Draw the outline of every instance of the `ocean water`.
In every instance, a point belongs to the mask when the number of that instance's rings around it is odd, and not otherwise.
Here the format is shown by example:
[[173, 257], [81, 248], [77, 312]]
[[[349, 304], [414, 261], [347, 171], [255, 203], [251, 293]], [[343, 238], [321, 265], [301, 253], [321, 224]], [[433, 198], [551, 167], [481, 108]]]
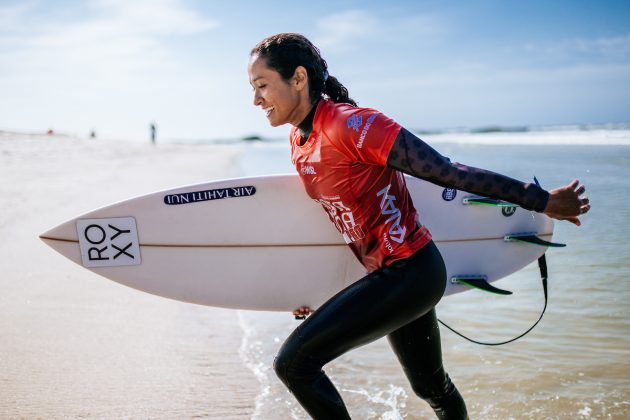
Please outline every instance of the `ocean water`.
[[[527, 336], [513, 343], [497, 347], [484, 347], [467, 342], [442, 328], [443, 357], [446, 368], [466, 400], [471, 419], [529, 419], [630, 418], [630, 207], [630, 131], [624, 130], [559, 131], [547, 132], [436, 135], [425, 140], [454, 161], [493, 170], [523, 180], [531, 180], [535, 175], [545, 189], [561, 186], [576, 178], [586, 185], [592, 208], [579, 228], [567, 222], [556, 222], [554, 240], [568, 244], [566, 248], [550, 249], [547, 253], [549, 272], [549, 307], [541, 323]], [[354, 419], [413, 419], [432, 418], [432, 410], [413, 394], [386, 340], [382, 339], [344, 355], [326, 366], [325, 370], [340, 390]], [[510, 296], [494, 296], [475, 290], [443, 299], [437, 307], [438, 317], [457, 329], [478, 340], [497, 341], [512, 338], [528, 328], [537, 318], [543, 306], [543, 295], [537, 266], [533, 264], [498, 282], [498, 286], [515, 292]], [[291, 314], [239, 311], [238, 320], [243, 332], [239, 355], [259, 380], [260, 390], [255, 402], [254, 419], [307, 419], [307, 415], [275, 376], [271, 366], [275, 355], [283, 341], [298, 324]], [[245, 175], [292, 172], [288, 143], [257, 143], [246, 146], [240, 161], [240, 172]]]

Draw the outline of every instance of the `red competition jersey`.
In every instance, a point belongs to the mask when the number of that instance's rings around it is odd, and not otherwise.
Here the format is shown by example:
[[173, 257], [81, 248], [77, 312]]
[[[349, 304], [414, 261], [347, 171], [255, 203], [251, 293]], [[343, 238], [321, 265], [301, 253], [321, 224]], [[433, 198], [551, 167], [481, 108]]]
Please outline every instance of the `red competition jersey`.
[[419, 223], [403, 174], [386, 166], [388, 155], [401, 127], [395, 122], [374, 109], [353, 107], [347, 104], [338, 104], [328, 100], [322, 100], [318, 103], [313, 121], [311, 135], [301, 147], [299, 130], [295, 127], [291, 131], [292, 160], [309, 196], [321, 205], [352, 250], [369, 272], [410, 256], [430, 241], [431, 237], [427, 229]]

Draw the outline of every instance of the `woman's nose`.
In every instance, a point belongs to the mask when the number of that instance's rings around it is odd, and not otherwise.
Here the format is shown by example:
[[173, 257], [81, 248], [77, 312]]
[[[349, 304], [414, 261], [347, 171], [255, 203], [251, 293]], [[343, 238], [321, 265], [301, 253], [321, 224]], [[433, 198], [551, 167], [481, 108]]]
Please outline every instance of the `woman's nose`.
[[256, 106], [260, 105], [262, 99], [257, 90], [254, 91], [253, 100], [253, 105]]

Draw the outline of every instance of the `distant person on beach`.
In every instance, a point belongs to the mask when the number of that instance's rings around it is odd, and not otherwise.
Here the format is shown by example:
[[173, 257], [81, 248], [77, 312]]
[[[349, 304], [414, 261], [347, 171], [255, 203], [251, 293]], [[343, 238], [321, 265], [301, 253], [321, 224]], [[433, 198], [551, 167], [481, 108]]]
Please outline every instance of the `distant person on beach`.
[[463, 399], [443, 367], [440, 338], [435, 309], [445, 290], [446, 270], [440, 253], [415, 209], [405, 183], [403, 173], [440, 185], [510, 202], [532, 211], [542, 212], [551, 217], [580, 225], [579, 217], [590, 210], [589, 199], [583, 196], [585, 189], [577, 180], [549, 192], [534, 184], [521, 182], [493, 172], [452, 162], [399, 124], [374, 109], [358, 107], [344, 86], [329, 73], [327, 64], [316, 47], [302, 35], [286, 33], [269, 36], [251, 50], [248, 72], [253, 91], [253, 103], [264, 111], [271, 126], [293, 125], [290, 135], [292, 159], [308, 195], [321, 205], [367, 271], [367, 275], [331, 298], [314, 312], [304, 307], [295, 310], [294, 315], [310, 315], [284, 342], [274, 362], [274, 370], [306, 411], [315, 419], [349, 419], [349, 414], [339, 393], [322, 369], [324, 365], [350, 350], [386, 336], [416, 394], [430, 404], [439, 419], [466, 419], [467, 410]]
[[152, 122], [150, 125], [150, 136], [151, 142], [154, 146], [156, 143], [157, 127], [155, 122]]

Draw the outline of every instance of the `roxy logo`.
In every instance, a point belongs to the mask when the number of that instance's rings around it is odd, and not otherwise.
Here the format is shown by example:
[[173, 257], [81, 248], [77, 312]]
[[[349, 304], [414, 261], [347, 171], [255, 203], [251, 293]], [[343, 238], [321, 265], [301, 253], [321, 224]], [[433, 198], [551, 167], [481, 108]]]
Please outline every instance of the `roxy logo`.
[[378, 114], [372, 114], [368, 119], [361, 133], [357, 146], [358, 149], [362, 148], [363, 144], [363, 143], [368, 132], [368, 131], [377, 115]]
[[300, 170], [302, 175], [316, 175], [316, 172], [314, 166], [310, 165], [303, 165]]
[[357, 132], [358, 132], [360, 127], [362, 124], [362, 116], [352, 115], [347, 121], [347, 128], [351, 128]]
[[[389, 230], [389, 236], [394, 242], [403, 243], [406, 231], [405, 227], [400, 225], [402, 217], [400, 210], [395, 205], [396, 196], [388, 194], [392, 184], [390, 184], [377, 193], [377, 197], [381, 197], [380, 206], [381, 214], [385, 216], [389, 216], [385, 222], [385, 224], [391, 223]], [[387, 249], [393, 252], [393, 249], [390, 245]]]
[[101, 219], [85, 219], [77, 221], [77, 230], [83, 265], [87, 267], [114, 266], [136, 265], [141, 263], [138, 236], [134, 217], [125, 218]]

